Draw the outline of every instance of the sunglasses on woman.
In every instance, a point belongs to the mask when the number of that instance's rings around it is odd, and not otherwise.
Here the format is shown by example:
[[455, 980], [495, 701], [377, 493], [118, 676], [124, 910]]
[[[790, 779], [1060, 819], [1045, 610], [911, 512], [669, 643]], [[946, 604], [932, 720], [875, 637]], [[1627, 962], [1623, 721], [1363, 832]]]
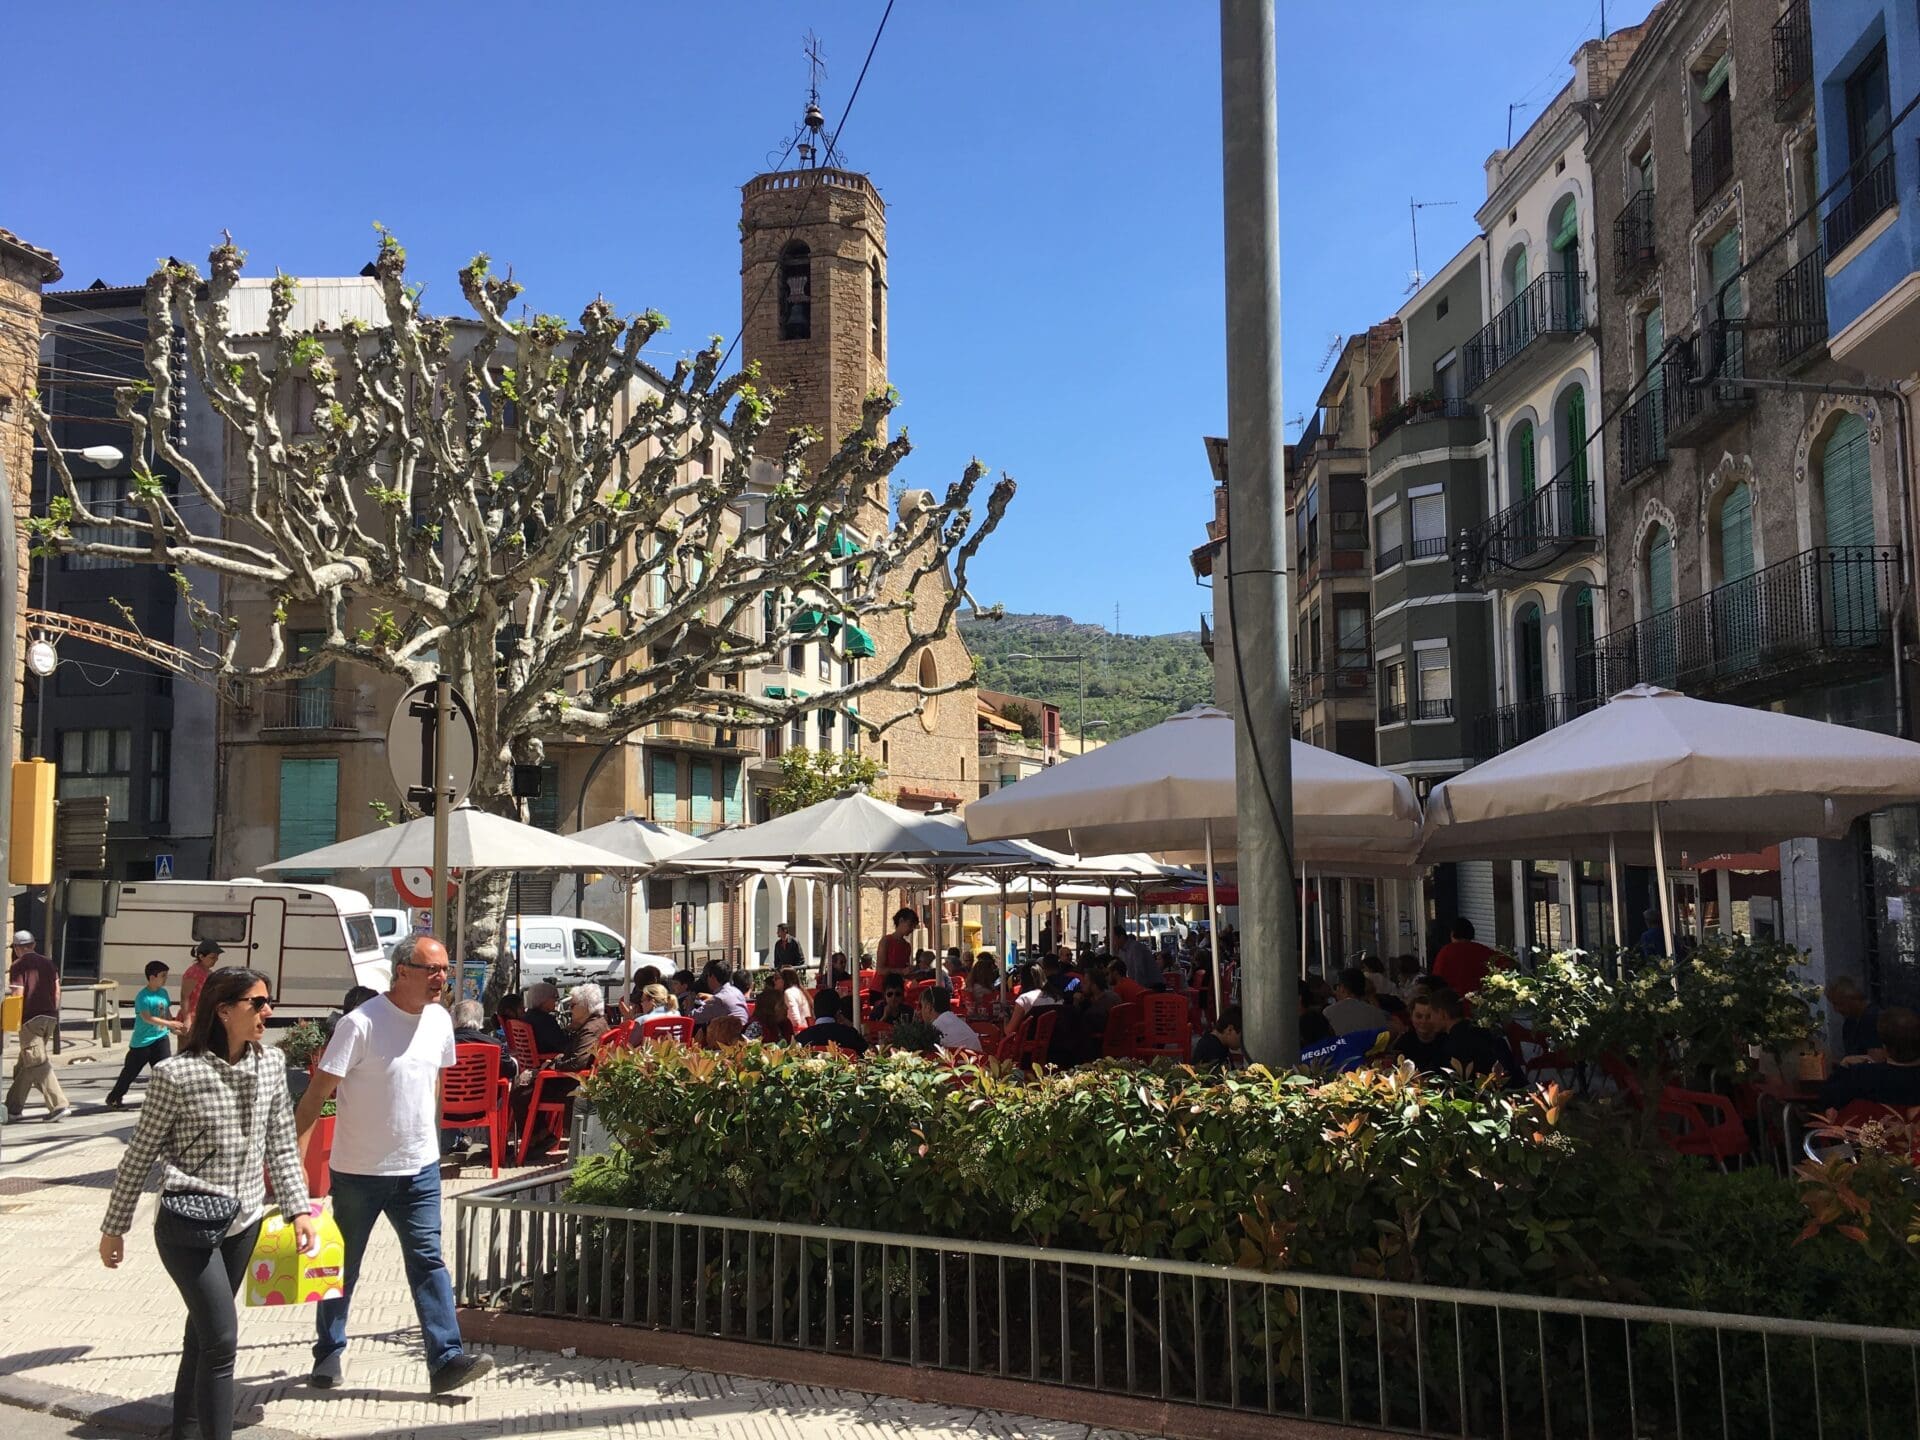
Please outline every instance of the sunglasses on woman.
[[272, 997], [263, 995], [243, 997], [232, 1003], [248, 1005], [256, 1014], [270, 1007], [274, 1004]]

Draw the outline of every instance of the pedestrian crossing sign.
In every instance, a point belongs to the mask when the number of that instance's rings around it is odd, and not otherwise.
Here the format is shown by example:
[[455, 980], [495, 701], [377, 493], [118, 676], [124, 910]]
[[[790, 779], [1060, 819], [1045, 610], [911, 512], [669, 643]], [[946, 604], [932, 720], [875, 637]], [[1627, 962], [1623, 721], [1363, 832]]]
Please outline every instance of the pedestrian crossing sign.
[[154, 868], [156, 881], [172, 880], [174, 872], [173, 855], [164, 853], [154, 855]]

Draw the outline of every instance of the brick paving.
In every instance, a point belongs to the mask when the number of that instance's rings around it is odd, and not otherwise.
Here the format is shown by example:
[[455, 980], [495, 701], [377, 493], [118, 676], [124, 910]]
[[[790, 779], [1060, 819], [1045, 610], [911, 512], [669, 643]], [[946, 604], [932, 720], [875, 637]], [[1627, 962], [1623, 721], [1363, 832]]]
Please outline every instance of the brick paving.
[[[489, 1440], [497, 1435], [695, 1437], [706, 1440], [797, 1440], [828, 1435], [856, 1440], [986, 1435], [1005, 1440], [1130, 1440], [1095, 1427], [851, 1392], [527, 1350], [495, 1349], [498, 1368], [463, 1400], [432, 1399], [398, 1252], [389, 1230], [380, 1227], [362, 1273], [351, 1320], [347, 1383], [333, 1392], [310, 1391], [303, 1383], [313, 1334], [311, 1312], [298, 1308], [242, 1309], [238, 1375], [241, 1407], [260, 1405], [265, 1432], [314, 1437], [389, 1437], [393, 1440]], [[0, 1252], [6, 1256], [4, 1292], [0, 1292], [0, 1401], [45, 1405], [62, 1396], [69, 1412], [89, 1413], [90, 1402], [131, 1404], [133, 1423], [150, 1426], [163, 1415], [171, 1391], [184, 1312], [152, 1249], [150, 1197], [143, 1203], [120, 1271], [109, 1272], [97, 1261], [98, 1228], [112, 1176], [135, 1117], [98, 1108], [118, 1070], [118, 1050], [73, 1057], [61, 1074], [77, 1113], [58, 1125], [43, 1122], [36, 1098], [24, 1121], [0, 1129]], [[453, 1193], [490, 1181], [482, 1165], [448, 1184]]]

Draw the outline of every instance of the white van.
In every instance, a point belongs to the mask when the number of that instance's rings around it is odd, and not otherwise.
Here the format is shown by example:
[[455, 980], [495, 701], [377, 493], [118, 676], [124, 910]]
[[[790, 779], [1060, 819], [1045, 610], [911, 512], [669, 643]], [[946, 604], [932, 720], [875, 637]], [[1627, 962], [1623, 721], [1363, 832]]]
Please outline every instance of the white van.
[[116, 913], [103, 921], [100, 978], [121, 983], [120, 1000], [128, 1007], [144, 984], [145, 964], [157, 959], [171, 966], [170, 988], [177, 987], [197, 942], [208, 938], [222, 945], [221, 965], [248, 965], [267, 974], [279, 1021], [322, 1016], [337, 1008], [348, 989], [359, 983], [384, 993], [391, 980], [390, 964], [375, 928], [371, 905], [365, 894], [338, 887], [242, 879], [227, 881], [160, 881], [121, 884]]
[[397, 945], [402, 938], [414, 931], [413, 913], [406, 909], [375, 908], [370, 912], [383, 950], [390, 960]]
[[[543, 980], [563, 988], [589, 981], [606, 985], [624, 983], [628, 960], [627, 943], [618, 932], [598, 922], [569, 916], [521, 916], [507, 918], [507, 941], [510, 953], [518, 947], [521, 989]], [[635, 971], [650, 964], [669, 974], [674, 964], [667, 958], [638, 951], [631, 958]]]

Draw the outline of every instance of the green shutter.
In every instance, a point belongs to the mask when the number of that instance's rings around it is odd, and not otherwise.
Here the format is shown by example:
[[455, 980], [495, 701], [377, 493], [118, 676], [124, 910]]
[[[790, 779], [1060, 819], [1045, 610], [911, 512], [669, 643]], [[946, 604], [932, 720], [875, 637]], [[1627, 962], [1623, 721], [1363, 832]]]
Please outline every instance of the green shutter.
[[1510, 279], [1511, 291], [1511, 298], [1517, 299], [1526, 289], [1529, 279], [1527, 252], [1522, 248], [1515, 254], [1512, 264]]
[[1571, 505], [1574, 534], [1583, 536], [1591, 534], [1592, 500], [1588, 483], [1589, 470], [1584, 389], [1576, 386], [1568, 393], [1566, 405], [1566, 433], [1568, 449], [1568, 472], [1571, 489]]
[[278, 858], [285, 859], [336, 843], [337, 835], [339, 760], [329, 759], [283, 759], [280, 763]]
[[1703, 101], [1710, 100], [1724, 88], [1729, 76], [1731, 61], [1731, 54], [1730, 50], [1718, 58], [1706, 74], [1702, 82], [1700, 97]]
[[1752, 524], [1752, 490], [1747, 484], [1739, 484], [1724, 500], [1720, 509], [1719, 524], [1722, 582], [1729, 583], [1745, 579], [1754, 572]]
[[1560, 221], [1552, 240], [1552, 248], [1557, 251], [1565, 250], [1577, 244], [1579, 228], [1579, 214], [1577, 204], [1569, 200], [1563, 208]]
[[[1736, 225], [1714, 242], [1710, 252], [1709, 262], [1710, 282], [1713, 292], [1708, 302], [1711, 309], [1721, 288], [1736, 274], [1740, 267], [1740, 230]], [[1737, 319], [1745, 313], [1742, 288], [1736, 285], [1726, 296], [1726, 315]]]
[[1658, 390], [1663, 385], [1663, 372], [1657, 360], [1665, 344], [1663, 313], [1661, 307], [1655, 306], [1645, 314], [1643, 323], [1644, 347], [1649, 389]]
[[743, 763], [734, 759], [722, 762], [723, 819], [726, 824], [739, 824], [744, 818]]
[[713, 824], [713, 762], [706, 758], [696, 758], [691, 761], [690, 770], [691, 822], [695, 827]]
[[1859, 414], [1848, 412], [1833, 428], [1825, 447], [1822, 468], [1823, 504], [1828, 547], [1870, 546], [1875, 543], [1870, 470], [1870, 449], [1867, 425]]
[[1516, 432], [1515, 478], [1517, 499], [1524, 499], [1534, 494], [1536, 482], [1535, 467], [1535, 441], [1534, 428], [1530, 420], [1521, 423]]
[[1650, 147], [1639, 163], [1638, 169], [1641, 189], [1649, 194], [1655, 190], [1655, 170], [1653, 153]]
[[670, 753], [656, 753], [651, 758], [651, 817], [656, 823], [671, 826], [678, 824], [679, 766], [678, 756]]
[[1655, 532], [1648, 553], [1650, 612], [1658, 614], [1671, 609], [1674, 603], [1673, 547], [1671, 533], [1664, 527], [1658, 527]]

